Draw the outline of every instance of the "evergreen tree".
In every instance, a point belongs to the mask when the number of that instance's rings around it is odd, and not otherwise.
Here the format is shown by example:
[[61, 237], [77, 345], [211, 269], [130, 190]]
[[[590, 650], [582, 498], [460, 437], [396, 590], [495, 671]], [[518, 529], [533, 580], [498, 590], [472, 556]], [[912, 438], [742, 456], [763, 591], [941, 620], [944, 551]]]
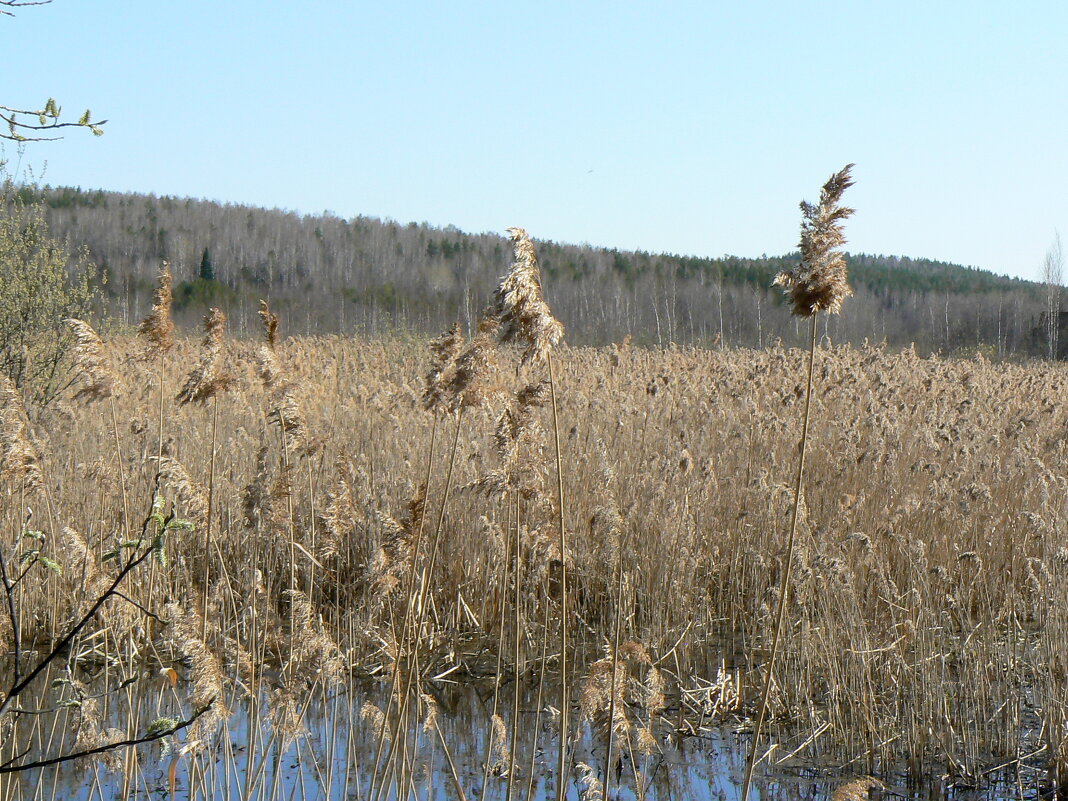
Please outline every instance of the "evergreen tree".
[[215, 272], [213, 262], [208, 248], [205, 248], [203, 252], [199, 270], [199, 277], [205, 281], [215, 281]]

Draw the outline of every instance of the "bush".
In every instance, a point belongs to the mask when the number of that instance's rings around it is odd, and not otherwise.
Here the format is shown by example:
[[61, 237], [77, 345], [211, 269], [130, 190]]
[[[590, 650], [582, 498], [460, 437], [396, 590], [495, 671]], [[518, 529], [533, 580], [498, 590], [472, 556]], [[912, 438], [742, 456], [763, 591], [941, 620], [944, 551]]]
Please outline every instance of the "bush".
[[38, 406], [47, 405], [70, 383], [71, 373], [66, 353], [70, 342], [70, 335], [64, 320], [71, 317], [84, 318], [89, 314], [98, 291], [93, 280], [95, 270], [85, 249], [72, 253], [68, 243], [50, 237], [40, 202], [28, 203], [17, 194], [6, 192], [0, 210], [0, 368], [16, 385], [28, 401]]

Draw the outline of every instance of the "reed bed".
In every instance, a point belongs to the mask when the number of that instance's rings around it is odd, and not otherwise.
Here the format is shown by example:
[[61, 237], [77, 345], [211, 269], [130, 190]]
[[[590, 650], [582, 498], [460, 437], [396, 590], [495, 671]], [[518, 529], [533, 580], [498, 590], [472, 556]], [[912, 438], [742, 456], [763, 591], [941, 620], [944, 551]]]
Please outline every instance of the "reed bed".
[[[725, 722], [744, 731], [764, 688], [792, 505], [807, 351], [556, 346], [554, 358], [562, 485], [557, 492], [552, 413], [541, 367], [524, 363], [524, 345], [484, 348], [457, 330], [431, 353], [424, 341], [287, 338], [266, 345], [222, 339], [219, 321], [201, 344], [190, 336], [144, 360], [142, 342], [119, 337], [93, 351], [107, 391], [84, 386], [44, 411], [4, 412], [2, 545], [7, 562], [31, 567], [16, 589], [20, 648], [42, 652], [68, 629], [84, 604], [121, 567], [123, 547], [161, 496], [158, 557], [145, 562], [41, 680], [72, 705], [60, 718], [8, 713], [0, 723], [1, 764], [30, 744], [40, 753], [61, 742], [101, 742], [150, 727], [153, 716], [211, 708], [173, 744], [194, 778], [221, 768], [200, 754], [232, 741], [230, 710], [240, 703], [260, 704], [270, 728], [241, 735], [250, 743], [299, 743], [310, 698], [367, 677], [387, 687], [387, 700], [345, 724], [364, 728], [379, 753], [353, 769], [361, 798], [408, 796], [417, 752], [452, 747], [436, 724], [433, 689], [440, 683], [515, 678], [537, 696], [542, 723], [553, 719], [561, 624], [566, 626], [574, 739], [589, 726], [635, 756], [632, 773], [608, 780], [605, 753], [567, 757], [573, 779], [587, 789], [622, 781], [641, 789], [640, 753], [655, 753], [657, 738], [690, 735]], [[766, 723], [771, 745], [878, 773], [905, 762], [915, 771], [945, 770], [962, 782], [981, 782], [984, 770], [1018, 760], [1062, 770], [1068, 763], [1068, 454], [1067, 371], [1063, 366], [946, 359], [823, 344], [817, 363], [804, 495], [799, 506], [789, 594]], [[503, 697], [476, 774], [503, 775], [509, 797], [528, 797], [527, 780], [559, 769], [526, 762], [539, 726], [516, 728], [518, 710]], [[480, 360], [481, 385], [467, 384], [454, 405], [428, 405], [428, 381]], [[126, 681], [145, 683], [170, 703], [148, 713]], [[197, 388], [209, 380], [226, 389], [202, 404]], [[0, 614], [0, 643], [10, 652], [15, 633]], [[103, 681], [97, 716], [84, 688]], [[117, 732], [100, 723], [117, 715], [128, 722]], [[249, 784], [275, 774], [263, 765]]]

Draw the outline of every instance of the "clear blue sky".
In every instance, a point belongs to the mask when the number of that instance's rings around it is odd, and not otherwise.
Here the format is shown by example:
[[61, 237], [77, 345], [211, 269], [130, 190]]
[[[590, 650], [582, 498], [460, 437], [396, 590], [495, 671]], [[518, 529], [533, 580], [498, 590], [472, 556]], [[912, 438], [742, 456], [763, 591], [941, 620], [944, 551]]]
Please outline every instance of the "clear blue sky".
[[48, 183], [198, 197], [349, 217], [361, 214], [486, 232], [520, 224], [541, 239], [712, 256], [778, 254], [794, 249], [798, 236], [798, 201], [815, 198], [824, 179], [847, 162], [856, 162], [856, 185], [846, 197], [859, 211], [848, 226], [851, 250], [930, 257], [1035, 278], [1057, 228], [1068, 235], [1068, 4], [1061, 0], [1016, 3], [858, 0], [851, 2], [500, 3], [195, 0], [180, 3], [57, 0], [0, 19], [4, 58], [0, 103], [35, 107], [54, 95], [72, 118], [88, 107], [109, 121], [102, 139], [74, 130], [61, 142], [29, 145], [24, 158]]

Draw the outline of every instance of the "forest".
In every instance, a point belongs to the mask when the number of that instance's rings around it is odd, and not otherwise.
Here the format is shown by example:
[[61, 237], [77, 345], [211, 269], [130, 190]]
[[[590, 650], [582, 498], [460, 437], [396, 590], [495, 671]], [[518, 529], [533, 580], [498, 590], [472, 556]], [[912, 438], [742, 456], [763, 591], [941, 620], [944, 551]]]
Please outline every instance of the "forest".
[[[259, 298], [268, 298], [288, 331], [301, 334], [437, 333], [457, 321], [471, 333], [495, 283], [508, 264], [509, 250], [503, 233], [476, 233], [360, 216], [347, 220], [329, 212], [312, 215], [191, 199], [46, 186], [21, 188], [23, 202], [43, 201], [50, 231], [75, 247], [86, 247], [104, 283], [108, 314], [130, 325], [147, 313], [160, 260], [169, 260], [175, 275], [175, 310], [180, 323], [194, 324], [212, 304], [226, 308], [234, 332], [242, 336], [256, 330]], [[780, 256], [703, 258], [538, 241], [547, 299], [565, 324], [571, 344], [601, 345], [630, 336], [635, 343], [662, 347], [671, 343], [755, 347], [802, 342], [796, 320], [782, 312], [782, 294], [770, 286], [775, 274], [798, 261], [797, 252]], [[885, 343], [892, 347], [915, 347], [920, 354], [982, 351], [993, 358], [1041, 356], [1047, 351], [1046, 288], [1042, 284], [996, 275], [982, 270], [918, 258], [849, 253], [849, 277], [855, 296], [839, 315], [829, 316], [820, 335], [835, 343]]]

